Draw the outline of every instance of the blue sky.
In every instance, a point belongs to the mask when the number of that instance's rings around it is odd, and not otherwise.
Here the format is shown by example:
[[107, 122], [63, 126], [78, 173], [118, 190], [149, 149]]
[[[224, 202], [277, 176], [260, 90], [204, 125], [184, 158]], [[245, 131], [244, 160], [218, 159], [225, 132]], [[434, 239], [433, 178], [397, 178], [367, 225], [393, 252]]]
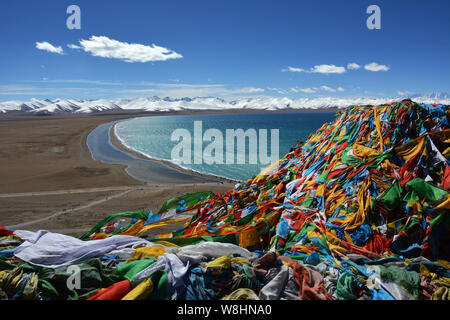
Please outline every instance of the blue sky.
[[[328, 96], [345, 97], [360, 96], [381, 97], [396, 96], [400, 93], [450, 92], [450, 1], [400, 0], [379, 1], [349, 0], [316, 1], [232, 0], [149, 1], [49, 0], [34, 1], [16, 0], [1, 0], [0, 5], [0, 38], [2, 42], [0, 53], [0, 101], [36, 98], [64, 98], [87, 99], [146, 96], [235, 96], [248, 95], [286, 96], [291, 98]], [[81, 30], [69, 30], [66, 25], [68, 5], [77, 4], [81, 10]], [[381, 30], [369, 30], [365, 24], [369, 16], [365, 11], [369, 5], [378, 5], [381, 10]], [[358, 64], [358, 69], [349, 68], [350, 63]]]

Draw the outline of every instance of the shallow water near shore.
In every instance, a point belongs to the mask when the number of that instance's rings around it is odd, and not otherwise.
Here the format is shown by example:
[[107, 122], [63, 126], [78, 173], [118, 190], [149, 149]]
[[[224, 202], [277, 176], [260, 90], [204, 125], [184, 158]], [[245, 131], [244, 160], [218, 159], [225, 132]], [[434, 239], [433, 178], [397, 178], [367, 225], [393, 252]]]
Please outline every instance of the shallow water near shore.
[[[170, 161], [186, 169], [217, 176], [243, 181], [259, 173], [269, 163], [263, 163], [260, 156], [256, 164], [250, 163], [249, 159], [252, 154], [248, 138], [245, 144], [245, 151], [237, 151], [237, 140], [235, 141], [233, 151], [234, 163], [230, 164], [225, 159], [230, 150], [226, 150], [226, 130], [249, 129], [254, 129], [257, 134], [258, 143], [262, 136], [260, 129], [266, 129], [267, 142], [265, 155], [275, 161], [289, 152], [290, 148], [296, 144], [298, 140], [304, 140], [326, 122], [332, 121], [335, 117], [335, 112], [323, 113], [272, 113], [250, 114], [190, 115], [158, 116], [137, 118], [120, 121], [115, 125], [115, 134], [122, 144], [131, 149], [150, 158]], [[205, 141], [203, 134], [209, 129], [217, 129], [223, 138], [221, 142], [223, 146], [223, 163], [206, 164], [204, 160], [199, 164], [194, 163], [195, 157], [202, 159], [202, 153], [212, 141]], [[172, 151], [182, 139], [172, 141], [171, 136], [178, 128], [189, 132], [191, 159], [190, 163], [181, 163], [172, 159]], [[272, 134], [273, 129], [278, 130], [278, 154], [272, 154]], [[237, 158], [244, 155], [245, 164], [237, 164]], [[197, 127], [201, 122], [201, 130], [200, 135]], [[258, 154], [261, 155], [260, 145], [258, 145]], [[199, 143], [199, 147], [195, 147], [194, 143]]]
[[175, 184], [194, 183], [217, 182], [217, 180], [208, 178], [200, 177], [193, 174], [182, 172], [171, 167], [160, 161], [138, 158], [131, 154], [120, 150], [111, 143], [110, 130], [118, 121], [105, 123], [100, 125], [89, 134], [86, 142], [93, 158], [95, 160], [113, 164], [121, 164], [127, 166], [126, 171], [129, 175], [138, 180], [145, 182], [160, 184]]

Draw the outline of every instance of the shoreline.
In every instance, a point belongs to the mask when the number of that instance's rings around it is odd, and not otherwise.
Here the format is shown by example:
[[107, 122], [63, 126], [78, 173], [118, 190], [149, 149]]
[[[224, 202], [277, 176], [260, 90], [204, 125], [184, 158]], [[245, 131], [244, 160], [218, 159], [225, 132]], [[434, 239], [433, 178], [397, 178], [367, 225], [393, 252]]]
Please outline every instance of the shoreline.
[[[109, 130], [110, 142], [113, 146], [117, 148], [123, 152], [130, 154], [134, 157], [140, 159], [160, 162], [174, 170], [183, 173], [195, 176], [196, 177], [208, 179], [219, 180], [216, 182], [223, 183], [241, 183], [242, 181], [214, 175], [203, 173], [185, 168], [177, 165], [169, 161], [150, 157], [149, 156], [132, 149], [123, 144], [117, 136], [115, 132], [115, 127], [118, 121], [111, 126]], [[121, 120], [121, 121], [133, 119], [134, 118], [129, 118]], [[210, 181], [206, 181], [203, 183], [210, 183]], [[146, 182], [150, 185], [151, 183]]]

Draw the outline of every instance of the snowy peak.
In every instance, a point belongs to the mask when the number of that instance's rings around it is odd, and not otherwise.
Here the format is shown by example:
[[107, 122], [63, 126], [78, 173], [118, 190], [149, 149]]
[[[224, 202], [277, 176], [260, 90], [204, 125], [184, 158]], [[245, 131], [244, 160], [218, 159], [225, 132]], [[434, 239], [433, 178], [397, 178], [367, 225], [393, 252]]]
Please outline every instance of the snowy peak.
[[443, 92], [439, 93], [433, 92], [434, 93], [430, 93], [422, 95], [418, 94], [414, 95], [411, 95], [411, 99], [415, 100], [418, 99], [422, 100], [435, 101], [450, 100], [450, 96], [447, 92]]
[[430, 93], [423, 96], [426, 97], [434, 99], [450, 99], [450, 95], [446, 92], [436, 93], [435, 91], [434, 93]]
[[195, 97], [173, 98], [167, 97], [161, 98], [156, 96], [127, 99], [122, 98], [110, 100], [102, 99], [92, 100], [58, 99], [51, 100], [47, 99], [41, 100], [33, 98], [28, 101], [10, 101], [0, 102], [0, 113], [17, 112], [44, 113], [92, 113], [119, 110], [131, 110], [155, 112], [193, 110], [221, 110], [240, 109], [263, 110], [306, 109], [314, 109], [339, 108], [351, 105], [376, 105], [398, 101], [409, 98], [418, 103], [442, 104], [450, 105], [450, 94], [445, 93], [430, 93], [422, 95], [414, 95], [390, 98], [370, 98], [360, 97], [344, 98], [326, 97], [293, 99], [286, 97], [272, 97], [268, 96], [233, 98], [229, 99], [214, 97]]

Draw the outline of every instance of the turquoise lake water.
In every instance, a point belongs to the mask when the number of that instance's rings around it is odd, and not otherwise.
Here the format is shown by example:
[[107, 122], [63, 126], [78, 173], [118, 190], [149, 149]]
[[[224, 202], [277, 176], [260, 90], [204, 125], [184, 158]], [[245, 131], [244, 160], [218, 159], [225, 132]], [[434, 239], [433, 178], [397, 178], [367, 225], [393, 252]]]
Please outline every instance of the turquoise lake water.
[[[275, 161], [284, 155], [300, 140], [305, 140], [309, 135], [321, 127], [323, 123], [333, 121], [336, 113], [266, 113], [264, 114], [227, 114], [205, 115], [157, 116], [130, 119], [122, 121], [116, 124], [115, 131], [116, 135], [123, 144], [132, 149], [151, 158], [171, 161], [180, 166], [195, 171], [238, 180], [245, 180], [257, 174], [271, 162]], [[245, 132], [250, 136], [240, 141], [229, 133], [236, 133], [242, 138]], [[244, 163], [238, 163], [239, 158]], [[242, 129], [240, 136], [238, 129]], [[233, 149], [230, 141], [234, 143]]]

